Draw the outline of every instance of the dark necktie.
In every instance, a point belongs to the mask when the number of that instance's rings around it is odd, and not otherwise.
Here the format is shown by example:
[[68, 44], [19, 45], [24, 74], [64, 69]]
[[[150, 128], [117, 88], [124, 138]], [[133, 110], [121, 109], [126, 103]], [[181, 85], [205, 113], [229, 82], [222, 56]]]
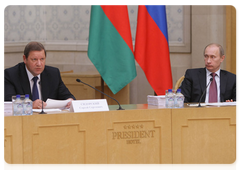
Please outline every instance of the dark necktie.
[[211, 74], [213, 78], [213, 79], [210, 85], [209, 92], [209, 102], [217, 102], [218, 101], [217, 98], [217, 87], [215, 79], [216, 73], [211, 73]]
[[33, 77], [33, 79], [32, 79], [34, 82], [32, 90], [32, 100], [35, 101], [37, 99], [39, 99], [39, 95], [38, 91], [37, 84], [38, 77]]

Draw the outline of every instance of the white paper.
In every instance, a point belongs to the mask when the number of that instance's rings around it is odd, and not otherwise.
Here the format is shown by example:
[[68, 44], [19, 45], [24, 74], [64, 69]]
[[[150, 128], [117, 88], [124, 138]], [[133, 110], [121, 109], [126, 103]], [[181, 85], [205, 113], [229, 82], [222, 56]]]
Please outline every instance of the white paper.
[[67, 104], [67, 103], [71, 101], [71, 99], [63, 100], [59, 100], [47, 99], [46, 104], [47, 104], [45, 108], [46, 109], [64, 109]]
[[[61, 112], [63, 110], [59, 109], [43, 109], [44, 112]], [[43, 110], [41, 109], [33, 109], [33, 112], [39, 112], [39, 113]]]
[[12, 109], [12, 102], [4, 102], [4, 116], [12, 116], [13, 112]]
[[218, 103], [206, 103], [206, 105], [211, 106], [231, 106], [236, 105], [236, 102], [220, 102]]
[[0, 105], [8, 105], [12, 104], [12, 102], [0, 102]]
[[[193, 103], [195, 104], [187, 104], [188, 106], [192, 107], [196, 107], [200, 104], [196, 103]], [[206, 106], [206, 103], [200, 103], [201, 106]]]
[[[46, 104], [47, 102], [47, 105], [45, 109], [44, 107], [44, 112], [48, 112], [46, 113], [53, 112], [61, 112], [65, 107], [70, 100], [71, 99], [65, 100], [59, 100], [47, 99]], [[12, 102], [4, 102], [4, 116], [12, 116], [13, 112], [12, 114]], [[39, 113], [43, 110], [41, 109], [33, 109], [33, 112], [39, 112]]]
[[148, 105], [154, 105], [161, 106], [165, 106], [165, 95], [154, 96], [152, 95], [148, 95], [147, 97]]
[[[232, 106], [236, 105], [236, 102], [218, 102], [214, 103], [200, 103], [201, 106]], [[196, 103], [198, 104], [195, 103], [193, 104], [188, 104], [186, 105], [193, 107], [191, 106], [196, 107], [200, 104]]]

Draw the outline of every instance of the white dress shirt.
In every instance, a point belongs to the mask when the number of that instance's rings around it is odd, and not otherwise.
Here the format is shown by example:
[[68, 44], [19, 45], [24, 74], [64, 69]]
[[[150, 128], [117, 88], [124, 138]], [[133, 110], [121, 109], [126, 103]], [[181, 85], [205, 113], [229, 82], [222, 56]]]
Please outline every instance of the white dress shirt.
[[[32, 91], [32, 90], [34, 82], [32, 79], [34, 77], [30, 71], [28, 70], [26, 66], [25, 66], [28, 77], [30, 83], [31, 93]], [[42, 99], [41, 92], [41, 88], [39, 83], [40, 81], [40, 75], [41, 74], [37, 75], [38, 79], [37, 82], [37, 86], [39, 95], [39, 99]]]

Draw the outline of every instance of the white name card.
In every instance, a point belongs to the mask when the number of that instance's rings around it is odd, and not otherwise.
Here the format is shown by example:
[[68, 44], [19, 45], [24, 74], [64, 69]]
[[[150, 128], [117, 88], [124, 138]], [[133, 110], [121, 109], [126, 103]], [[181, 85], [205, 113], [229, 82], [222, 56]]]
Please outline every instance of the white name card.
[[72, 112], [87, 112], [104, 111], [109, 111], [109, 106], [108, 108], [107, 100], [105, 99], [98, 99], [94, 100], [73, 100], [71, 105], [70, 110]]

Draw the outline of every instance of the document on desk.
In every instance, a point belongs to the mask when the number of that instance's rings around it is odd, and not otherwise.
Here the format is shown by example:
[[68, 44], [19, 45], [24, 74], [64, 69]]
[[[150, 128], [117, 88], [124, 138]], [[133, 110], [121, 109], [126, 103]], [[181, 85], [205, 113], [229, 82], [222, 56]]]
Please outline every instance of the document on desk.
[[4, 116], [12, 116], [12, 111], [13, 113], [12, 106], [12, 102], [4, 102]]
[[[187, 106], [194, 107], [198, 107], [200, 105], [197, 103], [188, 103]], [[201, 106], [206, 106], [206, 103], [200, 103]]]
[[[45, 108], [44, 107], [43, 111], [49, 114], [52, 112], [54, 113], [57, 112], [61, 112], [64, 108], [65, 110], [65, 107], [70, 100], [71, 99], [65, 100], [61, 100], [47, 99], [46, 104], [47, 104]], [[40, 112], [43, 110], [41, 109], [33, 109], [33, 112]]]
[[46, 109], [62, 109], [60, 110], [64, 109], [67, 104], [67, 103], [71, 101], [70, 99], [64, 100], [59, 100], [47, 99], [46, 104], [47, 104], [45, 108]]
[[[44, 112], [48, 113], [51, 112], [60, 112], [63, 110], [59, 109], [43, 109]], [[33, 113], [34, 112], [40, 113], [42, 110], [42, 109], [33, 109]]]
[[[200, 103], [201, 106], [235, 106], [236, 104], [236, 102], [218, 102], [214, 103]], [[200, 104], [196, 103], [198, 104], [195, 103], [193, 104], [186, 104], [189, 106], [193, 106], [194, 107], [195, 106], [196, 107]]]
[[236, 105], [236, 102], [220, 102], [216, 103], [205, 103], [209, 106], [232, 106]]

